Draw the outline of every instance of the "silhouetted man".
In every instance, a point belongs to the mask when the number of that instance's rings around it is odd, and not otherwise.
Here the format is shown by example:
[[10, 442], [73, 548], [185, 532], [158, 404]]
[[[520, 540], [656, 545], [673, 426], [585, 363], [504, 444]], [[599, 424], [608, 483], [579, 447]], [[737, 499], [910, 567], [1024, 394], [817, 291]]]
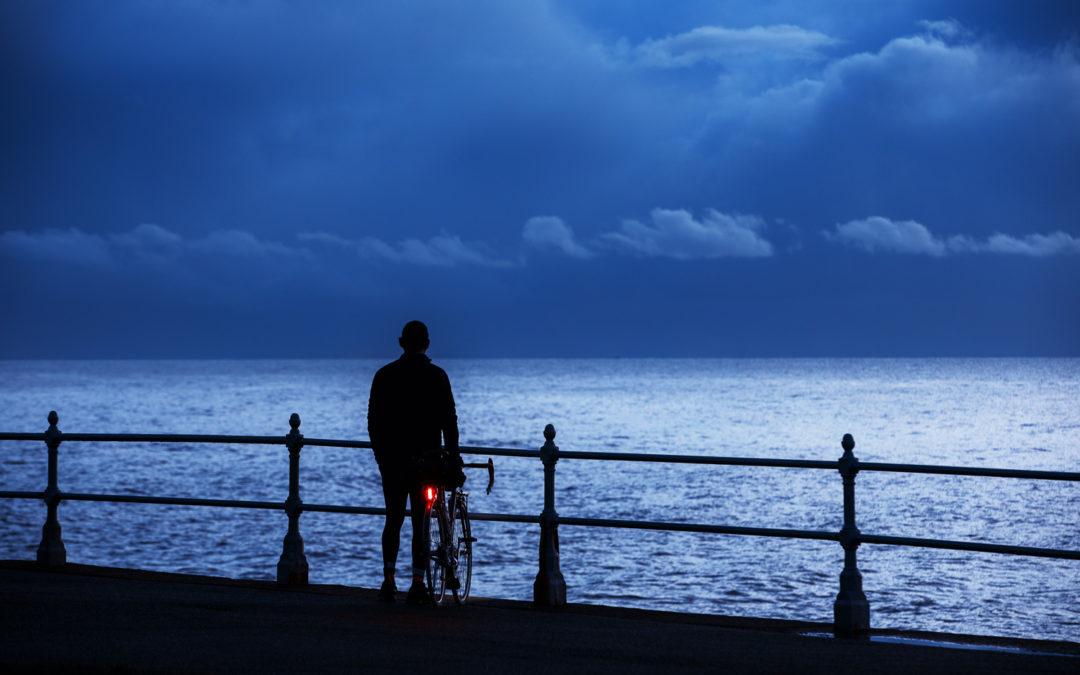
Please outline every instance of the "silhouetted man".
[[459, 459], [457, 417], [449, 379], [443, 370], [432, 363], [425, 353], [430, 344], [427, 327], [421, 321], [410, 321], [403, 328], [399, 343], [404, 352], [399, 359], [382, 367], [373, 378], [368, 409], [368, 432], [380, 471], [387, 514], [382, 539], [384, 578], [378, 597], [381, 601], [392, 602], [396, 591], [395, 568], [407, 498], [411, 505], [412, 537], [412, 581], [407, 598], [408, 604], [420, 604], [426, 599], [426, 591], [423, 579], [427, 563], [428, 553], [423, 534], [423, 521], [425, 505], [419, 473], [419, 466], [424, 456], [440, 452], [443, 442], [453, 458]]

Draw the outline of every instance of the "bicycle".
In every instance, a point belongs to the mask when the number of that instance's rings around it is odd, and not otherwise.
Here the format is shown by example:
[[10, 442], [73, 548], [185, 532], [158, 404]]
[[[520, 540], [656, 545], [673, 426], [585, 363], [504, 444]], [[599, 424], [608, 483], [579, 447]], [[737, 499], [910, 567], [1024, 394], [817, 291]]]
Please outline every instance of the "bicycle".
[[[440, 485], [434, 484], [423, 487], [426, 504], [424, 522], [425, 539], [429, 553], [425, 578], [429, 596], [434, 606], [441, 607], [446, 597], [446, 591], [450, 590], [456, 603], [461, 606], [467, 601], [471, 585], [472, 557], [472, 545], [477, 539], [471, 535], [471, 527], [468, 515], [468, 493], [459, 486], [447, 491]], [[490, 457], [486, 463], [463, 464], [463, 468], [487, 468], [488, 474], [487, 494], [490, 494], [494, 481], [494, 466]]]

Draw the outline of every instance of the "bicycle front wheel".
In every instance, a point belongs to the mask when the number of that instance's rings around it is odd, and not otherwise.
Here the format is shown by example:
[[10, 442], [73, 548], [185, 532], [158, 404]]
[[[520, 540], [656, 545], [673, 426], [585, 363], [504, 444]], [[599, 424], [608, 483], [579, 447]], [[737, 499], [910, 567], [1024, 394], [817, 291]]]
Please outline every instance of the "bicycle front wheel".
[[445, 596], [446, 588], [445, 566], [446, 554], [445, 537], [442, 536], [442, 530], [440, 526], [440, 514], [443, 512], [438, 499], [427, 506], [424, 523], [428, 555], [426, 575], [427, 586], [433, 603], [437, 606], [441, 605]]
[[472, 555], [472, 545], [471, 528], [466, 506], [462, 504], [458, 510], [453, 524], [454, 534], [453, 539], [457, 552], [457, 575], [459, 583], [458, 587], [452, 591], [457, 604], [461, 605], [465, 603], [469, 594], [471, 583]]

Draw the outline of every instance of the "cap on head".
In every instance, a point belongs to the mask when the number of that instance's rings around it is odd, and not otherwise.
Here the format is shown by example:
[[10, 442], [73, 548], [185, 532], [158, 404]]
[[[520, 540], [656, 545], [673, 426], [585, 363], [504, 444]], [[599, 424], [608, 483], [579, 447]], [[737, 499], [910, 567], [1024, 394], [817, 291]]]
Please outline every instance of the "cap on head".
[[425, 349], [429, 344], [429, 337], [428, 330], [425, 324], [419, 321], [414, 320], [407, 323], [403, 328], [399, 343], [402, 348], [407, 351], [417, 351]]

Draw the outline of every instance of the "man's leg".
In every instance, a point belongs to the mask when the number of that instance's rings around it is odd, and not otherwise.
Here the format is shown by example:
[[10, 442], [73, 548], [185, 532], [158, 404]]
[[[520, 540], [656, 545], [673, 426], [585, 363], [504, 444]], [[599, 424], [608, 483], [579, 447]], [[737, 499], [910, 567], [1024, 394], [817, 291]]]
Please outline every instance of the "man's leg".
[[412, 543], [412, 567], [413, 583], [423, 583], [424, 577], [428, 563], [429, 552], [424, 530], [427, 503], [424, 494], [426, 488], [422, 485], [416, 485], [410, 489], [409, 496], [411, 511], [411, 523], [413, 532]]
[[423, 485], [412, 485], [408, 491], [411, 511], [411, 523], [413, 532], [412, 543], [412, 582], [407, 596], [406, 603], [416, 605], [428, 603], [428, 593], [424, 581], [424, 577], [427, 566], [429, 544], [424, 530], [426, 511], [426, 500], [424, 496], [425, 489]]
[[395, 588], [394, 578], [400, 542], [400, 533], [404, 518], [408, 489], [404, 482], [391, 474], [383, 473], [382, 480], [386, 517], [382, 537], [382, 547], [384, 571], [384, 581], [379, 595], [382, 600], [393, 600], [393, 595]]

